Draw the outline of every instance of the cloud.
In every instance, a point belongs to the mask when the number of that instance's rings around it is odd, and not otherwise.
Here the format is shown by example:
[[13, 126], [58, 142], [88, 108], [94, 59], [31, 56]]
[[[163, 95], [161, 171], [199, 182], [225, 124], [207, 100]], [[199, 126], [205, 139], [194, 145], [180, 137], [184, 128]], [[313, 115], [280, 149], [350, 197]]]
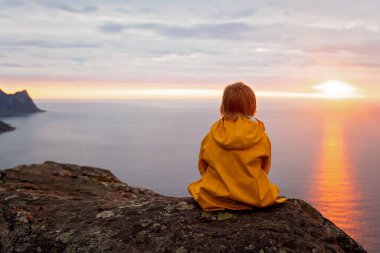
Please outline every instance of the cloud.
[[6, 40], [2, 39], [1, 41], [0, 39], [0, 48], [1, 46], [10, 47], [28, 47], [49, 48], [96, 48], [100, 46], [98, 45], [93, 43], [71, 42], [48, 41], [42, 40], [18, 40], [20, 41], [12, 40]]
[[376, 55], [380, 55], [380, 40], [373, 40], [375, 41], [371, 41], [351, 43], [347, 41], [339, 43], [340, 44], [336, 43], [332, 45], [329, 45], [317, 47], [311, 47], [310, 52], [315, 53], [326, 53], [330, 54], [349, 53], [356, 55], [370, 55], [372, 54]]
[[[380, 60], [378, 12], [380, 5], [379, 1], [369, 0], [364, 4], [358, 1], [332, 1], [322, 0], [317, 2], [277, 1], [258, 1], [240, 0], [236, 2], [215, 0], [174, 1], [164, 0], [160, 1], [86, 0], [67, 1], [63, 0], [0, 0], [0, 52], [6, 75], [23, 76], [33, 75], [44, 77], [64, 76], [73, 80], [77, 78], [109, 79], [139, 83], [171, 82], [176, 83], [180, 81], [191, 83], [202, 82], [212, 83], [237, 79], [252, 80], [256, 82], [272, 80], [291, 83], [298, 78], [304, 81], [317, 75], [336, 75], [354, 79], [365, 75], [376, 68]], [[16, 64], [30, 66], [17, 69]], [[380, 81], [380, 77], [372, 75]], [[7, 68], [4, 64], [11, 64]]]
[[94, 12], [98, 10], [98, 7], [94, 5], [89, 5], [85, 3], [81, 3], [80, 1], [77, 1], [69, 3], [69, 1], [57, 0], [2, 0], [0, 4], [1, 8], [18, 8], [26, 6], [31, 6], [31, 4], [34, 4], [41, 5], [48, 8], [60, 10], [68, 12], [77, 13], [85, 13]]
[[248, 35], [253, 32], [254, 27], [245, 23], [231, 23], [205, 24], [199, 24], [192, 26], [188, 27], [180, 26], [175, 26], [153, 27], [156, 32], [169, 36], [180, 37], [193, 37], [212, 38], [216, 38], [229, 39], [234, 40]]
[[25, 3], [24, 1], [20, 0], [2, 0], [1, 3], [1, 7], [4, 8], [10, 7], [10, 8], [14, 7], [18, 7], [24, 5]]
[[77, 57], [72, 58], [70, 59], [75, 62], [79, 65], [83, 65], [86, 61], [86, 59]]
[[103, 24], [99, 27], [99, 31], [106, 33], [120, 33], [127, 30], [136, 30], [152, 31], [158, 34], [169, 37], [198, 38], [218, 39], [222, 39], [233, 40], [248, 36], [254, 32], [255, 27], [246, 23], [240, 22], [216, 23], [208, 23], [198, 24], [190, 26], [177, 26], [153, 23], [124, 24], [112, 22]]
[[83, 13], [94, 12], [98, 10], [98, 9], [96, 6], [92, 5], [78, 5], [68, 4], [67, 1], [60, 1], [56, 0], [52, 1], [50, 0], [47, 0], [43, 1], [39, 1], [37, 2], [44, 6], [50, 8], [64, 11], [76, 13]]
[[16, 68], [25, 67], [27, 66], [19, 64], [5, 63], [0, 63], [1, 68], [2, 67], [11, 68]]
[[100, 31], [104, 33], [118, 33], [124, 31], [126, 29], [125, 25], [116, 23], [109, 22], [102, 25], [98, 28], [99, 30]]

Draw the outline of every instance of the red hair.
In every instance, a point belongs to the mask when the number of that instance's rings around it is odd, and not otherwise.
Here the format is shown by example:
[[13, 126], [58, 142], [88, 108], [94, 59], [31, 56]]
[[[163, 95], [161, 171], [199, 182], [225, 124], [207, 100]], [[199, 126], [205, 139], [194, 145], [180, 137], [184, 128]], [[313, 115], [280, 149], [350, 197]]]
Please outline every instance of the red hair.
[[255, 94], [251, 88], [242, 82], [236, 82], [225, 87], [223, 94], [222, 103], [220, 107], [220, 113], [224, 119], [229, 119], [236, 120], [240, 116], [246, 117], [250, 118], [254, 116], [256, 112], [256, 98]]

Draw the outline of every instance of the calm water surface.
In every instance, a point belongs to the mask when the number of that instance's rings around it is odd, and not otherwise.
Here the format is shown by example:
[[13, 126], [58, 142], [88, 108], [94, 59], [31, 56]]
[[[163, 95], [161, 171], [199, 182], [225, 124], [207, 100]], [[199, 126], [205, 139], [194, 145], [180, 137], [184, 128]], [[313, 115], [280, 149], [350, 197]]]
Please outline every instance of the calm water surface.
[[[146, 187], [167, 195], [180, 196], [188, 196], [187, 189], [188, 183], [199, 178], [196, 166], [200, 142], [213, 122], [217, 120], [219, 101], [215, 100], [180, 101], [174, 100], [134, 100], [126, 101], [37, 101], [38, 105], [48, 112], [24, 117], [4, 117], [0, 119], [18, 128], [16, 131], [0, 135], [0, 168], [8, 168], [21, 164], [40, 163], [46, 160], [96, 166], [109, 169], [122, 180], [132, 185]], [[380, 202], [378, 186], [380, 179], [380, 158], [379, 154], [380, 136], [380, 104], [362, 102], [262, 100], [259, 104], [257, 117], [264, 121], [272, 143], [273, 160], [270, 175], [271, 180], [280, 186], [282, 194], [292, 198], [301, 198], [311, 203], [326, 216], [362, 244], [370, 252], [380, 252]]]

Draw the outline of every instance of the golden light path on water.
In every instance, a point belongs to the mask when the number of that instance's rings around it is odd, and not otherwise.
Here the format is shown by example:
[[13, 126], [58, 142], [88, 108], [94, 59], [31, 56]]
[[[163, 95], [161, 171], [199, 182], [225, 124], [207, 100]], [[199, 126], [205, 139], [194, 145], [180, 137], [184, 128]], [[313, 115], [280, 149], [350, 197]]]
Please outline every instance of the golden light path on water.
[[324, 131], [321, 143], [320, 153], [314, 169], [314, 178], [315, 182], [310, 189], [310, 199], [314, 206], [326, 217], [333, 222], [344, 231], [356, 240], [361, 240], [360, 225], [356, 222], [362, 215], [358, 207], [359, 194], [356, 188], [354, 175], [348, 153], [346, 151], [345, 141], [343, 133], [344, 125], [339, 117], [329, 117], [325, 119], [323, 130]]

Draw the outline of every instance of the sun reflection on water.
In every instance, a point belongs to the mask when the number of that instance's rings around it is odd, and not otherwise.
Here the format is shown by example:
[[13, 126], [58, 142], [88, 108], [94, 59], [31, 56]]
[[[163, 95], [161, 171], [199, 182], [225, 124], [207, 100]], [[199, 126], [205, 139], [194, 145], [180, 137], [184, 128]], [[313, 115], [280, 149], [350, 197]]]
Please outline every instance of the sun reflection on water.
[[311, 201], [318, 210], [326, 217], [333, 222], [344, 231], [355, 239], [360, 241], [361, 237], [360, 230], [360, 225], [357, 221], [361, 214], [358, 205], [359, 194], [356, 188], [354, 177], [352, 172], [353, 170], [349, 156], [346, 150], [345, 142], [343, 134], [344, 126], [339, 118], [329, 117], [324, 123], [324, 131], [321, 144], [320, 154], [315, 167], [315, 181], [311, 188]]

